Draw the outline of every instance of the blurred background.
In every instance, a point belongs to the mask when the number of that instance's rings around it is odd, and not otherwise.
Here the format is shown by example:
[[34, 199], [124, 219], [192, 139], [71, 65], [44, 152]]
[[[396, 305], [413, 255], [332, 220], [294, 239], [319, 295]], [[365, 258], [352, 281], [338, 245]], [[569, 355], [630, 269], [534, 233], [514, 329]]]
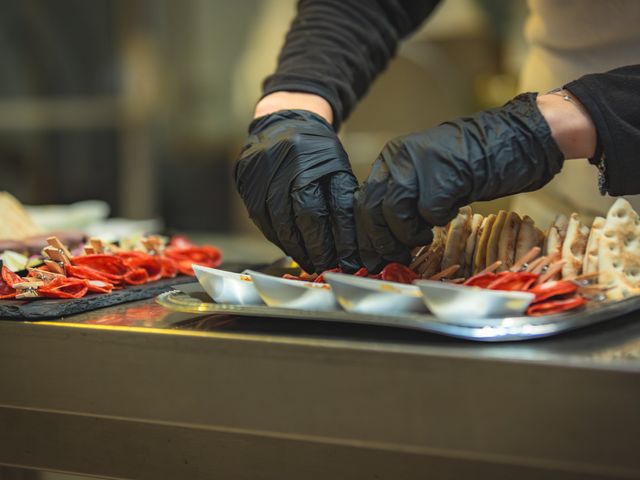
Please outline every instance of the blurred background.
[[[295, 0], [191, 0], [179, 2], [168, 0], [1, 0], [0, 11], [0, 191], [6, 189], [26, 204], [64, 204], [90, 199], [106, 201], [113, 216], [135, 219], [160, 219], [168, 231], [206, 232], [259, 235], [246, 216], [232, 181], [232, 167], [243, 140], [264, 77], [274, 69], [277, 54], [295, 10]], [[522, 25], [526, 12], [525, 0], [446, 0], [421, 30], [402, 46], [398, 55], [342, 129], [341, 137], [361, 180], [384, 143], [391, 138], [484, 108], [501, 104], [516, 93], [517, 75], [524, 50]]]

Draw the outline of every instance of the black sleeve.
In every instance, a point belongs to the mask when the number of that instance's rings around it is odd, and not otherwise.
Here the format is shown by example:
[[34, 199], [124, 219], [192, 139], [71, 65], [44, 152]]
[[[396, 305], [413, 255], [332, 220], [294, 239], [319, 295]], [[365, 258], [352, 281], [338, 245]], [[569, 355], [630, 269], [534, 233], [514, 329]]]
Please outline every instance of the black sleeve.
[[599, 147], [604, 154], [604, 190], [612, 196], [640, 194], [640, 65], [632, 65], [612, 70], [606, 73], [590, 74], [582, 77], [564, 86], [580, 100], [590, 115], [596, 127]]
[[334, 116], [334, 126], [337, 130], [342, 120], [346, 119], [358, 100], [363, 96], [379, 72], [385, 68], [389, 60], [395, 53], [399, 41], [415, 30], [434, 9], [440, 0], [299, 0], [297, 15], [293, 21], [280, 54], [276, 72], [265, 80], [263, 87], [263, 95], [283, 90], [313, 93], [323, 97], [332, 105]]

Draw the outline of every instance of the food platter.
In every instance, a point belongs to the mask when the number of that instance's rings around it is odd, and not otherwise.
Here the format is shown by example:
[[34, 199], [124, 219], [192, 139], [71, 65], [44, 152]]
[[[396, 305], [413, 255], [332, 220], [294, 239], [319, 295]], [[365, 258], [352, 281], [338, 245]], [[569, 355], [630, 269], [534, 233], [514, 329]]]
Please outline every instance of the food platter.
[[442, 319], [429, 314], [368, 314], [349, 312], [340, 310], [330, 311], [318, 311], [264, 306], [223, 304], [201, 300], [196, 292], [201, 290], [197, 284], [189, 284], [179, 290], [174, 290], [160, 294], [156, 299], [159, 304], [171, 310], [187, 313], [208, 315], [219, 314], [249, 317], [293, 319], [299, 321], [320, 321], [404, 328], [470, 340], [488, 342], [520, 341], [545, 337], [611, 320], [640, 309], [640, 297], [632, 297], [621, 301], [590, 304], [579, 310], [557, 314], [536, 317], [522, 316], [498, 318], [483, 318], [461, 317], [454, 319]]

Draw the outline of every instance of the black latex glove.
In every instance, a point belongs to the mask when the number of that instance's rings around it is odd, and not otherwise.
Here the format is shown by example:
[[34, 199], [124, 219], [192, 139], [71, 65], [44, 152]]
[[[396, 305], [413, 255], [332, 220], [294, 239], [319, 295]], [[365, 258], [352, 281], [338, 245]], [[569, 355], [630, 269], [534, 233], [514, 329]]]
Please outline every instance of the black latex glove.
[[268, 239], [293, 258], [307, 272], [320, 272], [338, 265], [349, 272], [359, 269], [353, 205], [357, 181], [351, 170], [347, 155], [333, 129], [324, 119], [308, 111], [288, 110], [274, 113], [254, 120], [250, 126], [248, 140], [235, 167], [235, 176], [237, 188], [246, 205], [250, 217]]
[[361, 260], [369, 270], [375, 272], [387, 263], [394, 261], [408, 263], [410, 259], [410, 248], [430, 243], [432, 239], [431, 229], [434, 225], [442, 226], [455, 217], [459, 208], [478, 200], [489, 200], [517, 193], [536, 190], [549, 182], [562, 167], [563, 155], [553, 139], [548, 125], [536, 105], [536, 93], [527, 93], [518, 96], [500, 108], [484, 111], [469, 117], [447, 122], [428, 130], [395, 139], [387, 144], [373, 166], [369, 177], [356, 194], [356, 221]]

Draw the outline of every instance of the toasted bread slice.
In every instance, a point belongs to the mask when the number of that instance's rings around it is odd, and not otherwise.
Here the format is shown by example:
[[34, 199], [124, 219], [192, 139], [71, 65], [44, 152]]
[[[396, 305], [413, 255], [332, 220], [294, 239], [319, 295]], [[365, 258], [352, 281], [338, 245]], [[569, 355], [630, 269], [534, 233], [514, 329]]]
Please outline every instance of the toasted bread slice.
[[439, 272], [445, 248], [446, 236], [446, 231], [444, 227], [434, 227], [433, 231], [434, 235], [433, 241], [427, 249], [415, 259], [411, 266], [413, 270], [424, 278], [427, 278]]
[[486, 268], [486, 259], [487, 249], [492, 228], [496, 218], [496, 214], [491, 214], [486, 217], [483, 220], [478, 233], [474, 255], [474, 267], [473, 274], [475, 274]]
[[499, 259], [499, 245], [501, 233], [508, 215], [506, 211], [501, 210], [496, 217], [496, 219], [492, 227], [487, 248], [485, 265], [490, 265]]
[[606, 221], [606, 219], [602, 217], [596, 217], [593, 222], [591, 227], [589, 236], [583, 261], [582, 274], [590, 274], [598, 272], [598, 255], [599, 243]]
[[626, 199], [619, 198], [613, 205], [608, 212], [602, 234], [600, 238], [598, 251], [599, 283], [610, 287], [606, 294], [608, 299], [617, 300], [640, 294], [640, 219]]
[[574, 278], [582, 273], [582, 266], [583, 262], [590, 230], [587, 226], [582, 223], [578, 214], [574, 212], [570, 217], [566, 235], [562, 248], [562, 258], [565, 262], [562, 268], [562, 278]]
[[441, 270], [445, 270], [453, 265], [460, 265], [463, 260], [463, 255], [466, 242], [470, 232], [471, 219], [473, 214], [471, 207], [466, 206], [460, 209], [458, 214], [451, 222], [448, 231], [445, 245], [445, 249], [441, 265]]
[[568, 226], [568, 218], [564, 215], [558, 215], [549, 229], [546, 238], [543, 253], [546, 256], [552, 261], [560, 260], [562, 256], [562, 247]]
[[526, 254], [534, 247], [541, 247], [544, 240], [544, 234], [540, 229], [536, 227], [532, 218], [526, 215], [525, 215], [522, 220], [516, 244], [515, 257], [516, 260], [523, 257]]
[[498, 271], [506, 271], [514, 264], [517, 239], [522, 221], [519, 215], [514, 212], [508, 212], [502, 229], [500, 233], [498, 244], [498, 258], [502, 263], [498, 269]]
[[469, 235], [467, 239], [464, 251], [464, 257], [462, 267], [462, 276], [468, 277], [473, 274], [474, 256], [479, 230], [484, 218], [481, 214], [474, 214], [471, 220]]

